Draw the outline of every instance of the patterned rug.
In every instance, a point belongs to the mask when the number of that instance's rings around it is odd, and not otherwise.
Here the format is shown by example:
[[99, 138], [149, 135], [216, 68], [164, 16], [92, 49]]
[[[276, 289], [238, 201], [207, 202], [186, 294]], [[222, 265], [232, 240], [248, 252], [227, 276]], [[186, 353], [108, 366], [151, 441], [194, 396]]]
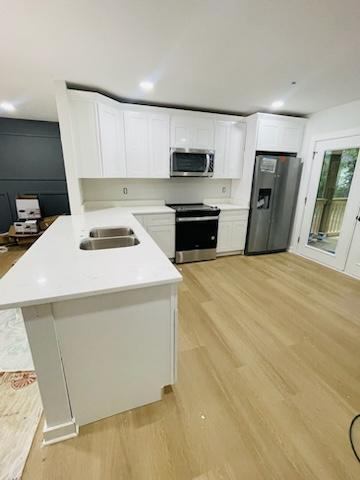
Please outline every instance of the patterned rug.
[[17, 371], [29, 371], [34, 369], [25, 329], [24, 323], [20, 309], [13, 309], [9, 310], [0, 311], [0, 372]]
[[0, 480], [20, 480], [30, 448], [41, 416], [42, 406], [35, 373], [27, 339], [24, 325], [20, 310], [9, 310], [0, 312]]

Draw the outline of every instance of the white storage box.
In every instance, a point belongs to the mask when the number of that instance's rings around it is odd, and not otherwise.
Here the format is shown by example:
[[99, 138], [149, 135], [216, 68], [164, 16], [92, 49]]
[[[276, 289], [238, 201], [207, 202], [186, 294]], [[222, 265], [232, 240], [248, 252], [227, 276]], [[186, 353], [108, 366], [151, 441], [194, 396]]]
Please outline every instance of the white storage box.
[[19, 219], [36, 219], [41, 218], [41, 215], [39, 201], [36, 197], [32, 198], [17, 198], [16, 201], [17, 214]]
[[14, 222], [15, 232], [19, 234], [31, 234], [38, 233], [38, 224], [37, 220], [25, 219], [27, 220], [19, 220], [16, 222]]

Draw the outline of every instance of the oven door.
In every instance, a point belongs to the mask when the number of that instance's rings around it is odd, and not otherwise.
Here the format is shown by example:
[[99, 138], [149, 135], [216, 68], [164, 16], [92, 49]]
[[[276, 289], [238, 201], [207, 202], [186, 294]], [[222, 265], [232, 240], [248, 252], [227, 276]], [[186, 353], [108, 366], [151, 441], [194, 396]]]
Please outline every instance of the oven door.
[[208, 177], [213, 176], [214, 168], [214, 151], [195, 149], [171, 149], [170, 174], [172, 177], [179, 176], [193, 176], [197, 177], [201, 176]]
[[218, 226], [218, 216], [206, 216], [204, 217], [184, 217], [176, 218], [176, 262], [180, 263], [189, 261], [204, 260], [216, 258], [216, 253]]

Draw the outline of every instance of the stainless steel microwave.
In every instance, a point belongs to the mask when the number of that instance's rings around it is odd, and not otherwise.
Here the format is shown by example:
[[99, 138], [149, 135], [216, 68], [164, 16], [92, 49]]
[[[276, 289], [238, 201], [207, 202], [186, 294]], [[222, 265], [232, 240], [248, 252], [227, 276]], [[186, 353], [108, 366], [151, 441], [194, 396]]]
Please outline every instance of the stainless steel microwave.
[[212, 177], [214, 173], [214, 160], [215, 152], [212, 150], [177, 148], [172, 148], [170, 151], [170, 176], [173, 177], [180, 176], [203, 177]]

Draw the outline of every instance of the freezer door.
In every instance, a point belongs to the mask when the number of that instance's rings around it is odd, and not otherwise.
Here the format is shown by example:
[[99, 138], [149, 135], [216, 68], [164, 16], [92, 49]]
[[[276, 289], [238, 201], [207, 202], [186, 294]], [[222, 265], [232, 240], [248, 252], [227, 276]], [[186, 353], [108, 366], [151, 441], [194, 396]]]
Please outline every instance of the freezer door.
[[271, 220], [271, 215], [274, 198], [275, 179], [277, 163], [277, 158], [273, 156], [268, 156], [260, 155], [256, 157], [255, 162], [251, 201], [250, 208], [250, 218], [247, 235], [245, 253], [259, 253], [267, 251]]
[[273, 200], [270, 227], [268, 242], [268, 250], [273, 251], [286, 250], [289, 244], [289, 240], [295, 207], [300, 179], [302, 165], [300, 159], [295, 157], [279, 156], [277, 163], [276, 176]]

